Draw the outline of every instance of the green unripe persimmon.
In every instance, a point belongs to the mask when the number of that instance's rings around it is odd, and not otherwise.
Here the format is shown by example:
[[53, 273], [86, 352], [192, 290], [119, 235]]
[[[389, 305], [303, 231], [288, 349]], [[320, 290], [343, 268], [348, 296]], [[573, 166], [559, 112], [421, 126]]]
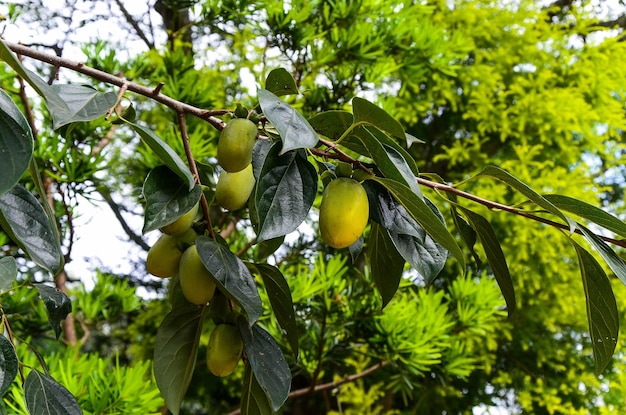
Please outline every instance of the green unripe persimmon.
[[199, 210], [199, 203], [196, 203], [190, 210], [180, 217], [171, 223], [159, 229], [164, 233], [170, 235], [178, 235], [184, 233], [190, 229]]
[[227, 210], [233, 211], [244, 207], [251, 194], [255, 184], [252, 165], [250, 163], [246, 168], [238, 172], [230, 173], [226, 171], [221, 171], [216, 188], [215, 197], [216, 202], [222, 207]]
[[149, 273], [156, 276], [164, 278], [170, 277], [178, 272], [179, 263], [183, 253], [179, 248], [179, 237], [163, 234], [148, 251], [146, 262], [146, 268]]
[[232, 173], [240, 171], [247, 167], [252, 161], [252, 154], [258, 130], [256, 125], [252, 121], [242, 118], [235, 118], [230, 121], [222, 131], [218, 142], [217, 153], [217, 159], [220, 166], [229, 173]]
[[216, 286], [213, 277], [203, 264], [197, 250], [196, 245], [192, 245], [184, 251], [181, 257], [179, 267], [179, 277], [181, 290], [186, 299], [192, 304], [203, 305], [211, 300], [215, 292]]
[[236, 368], [240, 360], [243, 349], [243, 343], [238, 327], [228, 324], [220, 324], [213, 329], [210, 336], [207, 351], [207, 355], [206, 360], [209, 371], [213, 374], [219, 377], [224, 377], [230, 375]]
[[321, 236], [325, 243], [334, 248], [342, 248], [347, 247], [357, 241], [362, 234], [367, 224], [369, 217], [369, 206], [366, 192], [362, 185], [355, 180], [348, 178], [339, 178], [330, 182], [324, 190], [320, 207], [319, 222]]

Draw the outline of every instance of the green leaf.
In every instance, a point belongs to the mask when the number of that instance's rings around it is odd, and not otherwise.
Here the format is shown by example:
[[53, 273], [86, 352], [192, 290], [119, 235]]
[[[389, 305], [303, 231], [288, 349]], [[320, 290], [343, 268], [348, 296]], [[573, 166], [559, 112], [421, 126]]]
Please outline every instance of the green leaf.
[[0, 89], [0, 158], [2, 161], [0, 164], [0, 195], [5, 193], [15, 186], [21, 177], [28, 168], [33, 151], [33, 136], [29, 124], [24, 116], [6, 93]]
[[592, 245], [606, 262], [609, 267], [615, 274], [622, 283], [626, 284], [626, 264], [620, 256], [610, 248], [611, 247], [598, 236], [579, 223], [577, 226], [587, 241], [592, 244]]
[[202, 331], [203, 312], [204, 308], [190, 305], [186, 307], [175, 308], [164, 318], [157, 332], [155, 343], [154, 360], [154, 373], [157, 385], [169, 409], [174, 415], [178, 415], [185, 395], [192, 377], [196, 362], [200, 338]]
[[144, 225], [142, 231], [144, 233], [160, 228], [173, 222], [191, 210], [198, 202], [201, 196], [202, 191], [200, 185], [195, 185], [190, 191], [185, 183], [166, 166], [157, 166], [149, 172], [143, 186], [143, 195], [146, 201], [145, 216]]
[[342, 135], [352, 124], [354, 120], [354, 117], [352, 113], [345, 111], [333, 110], [320, 113], [312, 117], [309, 121], [310, 124], [316, 132], [334, 141], [338, 140]]
[[30, 415], [81, 415], [83, 413], [76, 400], [69, 391], [50, 376], [33, 369], [26, 378], [24, 385], [24, 397], [27, 409]]
[[288, 71], [283, 68], [278, 68], [271, 71], [268, 75], [266, 79], [266, 90], [271, 92], [278, 96], [293, 94], [297, 94], [299, 93], [297, 85], [292, 75]]
[[274, 412], [268, 399], [265, 393], [259, 384], [253, 372], [249, 363], [247, 363], [245, 367], [245, 371], [242, 389], [241, 402], [240, 407], [241, 415], [273, 415]]
[[53, 287], [42, 284], [33, 284], [37, 290], [45, 306], [49, 322], [55, 332], [56, 338], [59, 338], [61, 331], [61, 327], [60, 323], [71, 313], [72, 309], [71, 301], [67, 295]]
[[273, 338], [268, 332], [257, 325], [251, 325], [244, 316], [239, 316], [238, 323], [244, 345], [245, 352], [255, 377], [261, 388], [265, 393], [274, 411], [278, 411], [287, 399], [291, 385], [291, 373], [289, 367], [279, 346]]
[[453, 221], [463, 240], [467, 246], [471, 253], [478, 267], [481, 267], [482, 262], [475, 250], [474, 247], [477, 240], [477, 235], [475, 230], [468, 224], [466, 220], [459, 215], [456, 207], [452, 206], [451, 211]]
[[275, 144], [271, 148], [266, 158], [256, 185], [255, 202], [259, 223], [259, 228], [257, 234], [257, 241], [269, 240], [292, 232], [303, 222], [312, 206], [317, 192], [317, 173], [313, 165], [297, 151], [290, 152], [279, 156], [279, 145]]
[[266, 117], [278, 131], [281, 137], [283, 143], [280, 155], [284, 154], [291, 150], [302, 148], [311, 148], [315, 146], [319, 139], [315, 131], [304, 117], [295, 109], [280, 99], [270, 91], [263, 89], [258, 89], [257, 94], [260, 105]]
[[586, 299], [588, 321], [595, 363], [595, 373], [598, 375], [603, 372], [610, 361], [616, 347], [619, 330], [619, 319], [617, 305], [610, 282], [603, 269], [592, 255], [575, 242], [571, 240], [577, 252]]
[[195, 180], [187, 165], [171, 147], [150, 130], [137, 124], [126, 122], [134, 131], [138, 133], [146, 145], [156, 154], [159, 159], [186, 183], [189, 191], [191, 191], [195, 185]]
[[298, 335], [294, 309], [290, 288], [280, 270], [272, 265], [266, 264], [250, 264], [256, 269], [262, 278], [271, 305], [277, 320], [280, 325], [285, 331], [286, 335], [294, 356], [298, 356]]
[[63, 265], [63, 257], [60, 246], [60, 241], [56, 238], [56, 234], [53, 229], [43, 208], [36, 198], [22, 186], [18, 184], [9, 191], [0, 197], [0, 222], [6, 231], [11, 233], [16, 238], [15, 242], [19, 244], [36, 264], [56, 275]]
[[506, 171], [495, 166], [487, 166], [477, 175], [474, 177], [485, 176], [489, 176], [500, 180], [521, 193], [542, 208], [560, 218], [563, 222], [569, 226], [571, 232], [573, 233], [576, 227], [575, 221], [565, 216], [556, 206], [533, 190], [527, 185], [516, 178]]
[[555, 194], [544, 194], [543, 197], [560, 209], [565, 210], [580, 216], [602, 227], [623, 237], [626, 237], [626, 223], [612, 215], [599, 208], [582, 201], [566, 196]]
[[449, 232], [444, 224], [442, 224], [438, 216], [429, 208], [427, 204], [407, 187], [391, 179], [379, 178], [377, 177], [373, 179], [380, 183], [391, 192], [391, 193], [405, 208], [411, 217], [416, 220], [421, 227], [437, 242], [451, 253], [457, 260], [464, 271], [465, 268], [465, 261], [463, 253], [453, 237]]
[[513, 284], [504, 255], [496, 235], [491, 225], [485, 218], [478, 214], [462, 207], [458, 207], [465, 216], [478, 235], [483, 246], [489, 264], [507, 305], [507, 310], [509, 318], [516, 311], [516, 302], [514, 288]]
[[0, 258], [0, 291], [6, 291], [12, 287], [13, 283], [16, 279], [18, 271], [15, 258], [8, 256]]
[[364, 99], [356, 97], [352, 101], [355, 124], [357, 122], [365, 122], [375, 126], [380, 129], [389, 133], [397, 138], [406, 139], [405, 131], [401, 124], [394, 118], [382, 109], [374, 104]]
[[0, 399], [4, 396], [11, 387], [14, 380], [18, 372], [18, 359], [14, 348], [11, 342], [5, 336], [0, 336]]
[[254, 261], [258, 263], [264, 261], [271, 255], [275, 253], [282, 245], [284, 241], [284, 236], [280, 236], [269, 240], [263, 241], [255, 245], [254, 250]]
[[387, 231], [374, 221], [371, 226], [367, 247], [370, 259], [370, 267], [372, 278], [382, 298], [382, 307], [384, 308], [394, 296], [399, 286], [403, 271], [405, 261], [396, 249]]
[[373, 180], [366, 180], [363, 185], [368, 197], [369, 205], [370, 219], [378, 223], [388, 230], [392, 232], [410, 235], [416, 237], [421, 237], [424, 231], [410, 214], [406, 210], [393, 196], [388, 190], [379, 183]]
[[65, 103], [64, 107], [58, 108], [48, 103], [48, 107], [53, 121], [53, 127], [55, 130], [65, 125], [76, 122], [95, 120], [108, 112], [117, 103], [117, 94], [114, 92], [101, 93], [91, 86], [90, 85], [52, 85], [52, 89]]
[[53, 93], [49, 85], [32, 72], [25, 69], [13, 53], [8, 47], [3, 40], [0, 39], [0, 58], [8, 64], [19, 76], [27, 81], [39, 95], [45, 98], [49, 93]]
[[201, 236], [196, 239], [197, 250], [204, 265], [210, 273], [214, 276], [219, 289], [228, 297], [237, 303], [247, 315], [250, 324], [254, 324], [261, 315], [263, 311], [261, 300], [259, 296], [257, 287], [253, 278], [243, 261], [230, 251], [228, 247], [217, 242], [205, 236]]

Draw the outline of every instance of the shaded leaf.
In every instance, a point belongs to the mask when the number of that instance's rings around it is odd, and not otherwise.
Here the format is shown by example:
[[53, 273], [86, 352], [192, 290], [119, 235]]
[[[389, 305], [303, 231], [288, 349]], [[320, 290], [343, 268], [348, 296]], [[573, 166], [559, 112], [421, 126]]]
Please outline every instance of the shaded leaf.
[[476, 252], [474, 248], [477, 238], [476, 231], [468, 224], [466, 220], [459, 215], [456, 208], [452, 205], [451, 210], [453, 221], [463, 240], [467, 246], [476, 262], [477, 266], [480, 267], [482, 263], [481, 259]]
[[266, 79], [266, 90], [271, 92], [278, 96], [293, 94], [297, 94], [299, 93], [297, 85], [292, 75], [288, 71], [283, 68], [278, 68], [271, 71], [268, 75]]
[[56, 338], [59, 338], [61, 331], [61, 321], [65, 319], [72, 310], [72, 306], [70, 298], [64, 293], [53, 287], [43, 284], [33, 284], [45, 305], [49, 323], [55, 331]]
[[305, 157], [295, 151], [279, 156], [279, 145], [274, 144], [271, 148], [266, 158], [257, 182], [254, 200], [258, 217], [259, 227], [257, 237], [257, 241], [269, 240], [292, 232], [303, 222], [312, 206], [317, 192], [317, 173], [314, 167]]
[[53, 121], [53, 128], [57, 129], [70, 123], [94, 120], [102, 116], [116, 104], [117, 100], [117, 94], [111, 91], [106, 93], [102, 93], [90, 86], [68, 84], [70, 85], [52, 85], [51, 88], [64, 101], [65, 105], [59, 108], [48, 103], [48, 107]]
[[282, 245], [284, 241], [284, 236], [279, 237], [257, 243], [255, 247], [254, 252], [254, 257], [256, 263], [261, 262], [267, 259], [271, 255], [275, 253]]
[[598, 225], [623, 237], [626, 237], [626, 223], [614, 216], [597, 207], [576, 199], [566, 196], [554, 194], [547, 194], [542, 196], [560, 209], [568, 211], [580, 216]]
[[193, 176], [187, 165], [173, 149], [168, 144], [158, 137], [155, 133], [148, 129], [137, 124], [126, 122], [135, 132], [137, 132], [145, 144], [148, 145], [161, 161], [175, 173], [187, 185], [188, 191], [191, 191], [195, 185], [195, 181]]
[[200, 185], [195, 185], [190, 191], [185, 183], [166, 166], [157, 166], [149, 172], [144, 183], [142, 192], [146, 201], [145, 216], [142, 232], [145, 233], [160, 228], [173, 222], [191, 210], [198, 202], [201, 196], [202, 191]]
[[253, 372], [249, 363], [246, 363], [242, 389], [241, 401], [240, 405], [241, 415], [270, 415], [274, 414], [270, 403], [264, 391], [259, 384]]
[[327, 111], [314, 115], [309, 121], [310, 124], [316, 132], [334, 141], [338, 140], [347, 129], [352, 125], [354, 118], [353, 114], [346, 111], [333, 110], [331, 111]]
[[67, 389], [50, 376], [33, 369], [26, 378], [24, 385], [24, 397], [27, 409], [30, 415], [79, 415], [83, 413], [76, 400]]
[[164, 318], [157, 332], [155, 343], [154, 360], [154, 373], [157, 385], [170, 411], [175, 415], [179, 414], [180, 408], [192, 377], [196, 362], [200, 338], [202, 332], [203, 308], [190, 305], [185, 307], [175, 308]]
[[602, 268], [592, 255], [575, 242], [571, 240], [577, 252], [586, 299], [587, 314], [595, 364], [595, 373], [598, 375], [603, 372], [610, 361], [616, 347], [619, 329], [619, 319], [617, 306], [610, 281]]
[[[378, 141], [387, 147], [391, 147], [404, 158], [406, 164], [410, 169], [412, 173], [412, 180], [416, 180], [416, 178], [419, 174], [419, 170], [413, 157], [401, 146], [393, 139], [383, 131], [373, 126], [360, 126], [353, 130], [353, 135], [358, 136], [364, 134], [364, 132], [375, 137]], [[408, 174], [407, 177], [411, 177]]]
[[516, 308], [516, 302], [514, 289], [507, 263], [496, 235], [491, 225], [485, 218], [478, 214], [462, 207], [458, 207], [476, 232], [484, 248], [487, 260], [489, 264], [507, 305], [507, 310], [509, 318], [515, 312]]
[[0, 197], [0, 222], [7, 232], [11, 233], [18, 243], [36, 264], [56, 275], [63, 265], [63, 257], [58, 239], [51, 225], [43, 208], [37, 199], [25, 188], [18, 184], [9, 191]]
[[247, 315], [250, 324], [254, 324], [263, 312], [261, 300], [258, 293], [257, 287], [253, 278], [243, 261], [229, 250], [227, 246], [221, 244], [206, 236], [201, 236], [196, 239], [196, 244], [198, 252], [203, 263], [207, 270], [213, 275], [220, 290], [228, 297], [237, 303]]
[[626, 284], [626, 264], [622, 258], [614, 251], [610, 247], [607, 243], [606, 243], [598, 236], [582, 225], [578, 224], [577, 226], [580, 230], [585, 238], [598, 252], [605, 261], [609, 267], [615, 274], [622, 283]]
[[273, 338], [267, 331], [255, 324], [251, 326], [247, 319], [241, 315], [238, 320], [238, 324], [243, 340], [245, 352], [255, 377], [259, 385], [266, 395], [274, 411], [278, 411], [286, 400], [290, 390], [291, 384], [291, 374], [289, 367], [279, 346]]
[[372, 223], [367, 246], [370, 259], [370, 267], [372, 278], [382, 298], [382, 307], [384, 308], [394, 296], [399, 286], [405, 262], [401, 255], [399, 254], [389, 236], [387, 231], [376, 222]]
[[18, 271], [15, 258], [8, 256], [0, 258], [0, 291], [6, 291], [12, 287], [13, 283], [16, 279]]
[[378, 106], [362, 98], [355, 97], [352, 102], [354, 117], [354, 122], [365, 122], [375, 126], [380, 129], [389, 133], [397, 138], [406, 139], [405, 131], [401, 124], [394, 118]]
[[24, 116], [6, 93], [0, 89], [0, 161], [0, 195], [5, 193], [15, 186], [23, 174], [28, 168], [33, 151], [33, 136], [29, 124]]
[[18, 372], [18, 359], [14, 348], [11, 342], [4, 336], [0, 335], [0, 399], [4, 396], [11, 387], [14, 380]]
[[281, 100], [270, 91], [260, 88], [257, 92], [259, 102], [264, 114], [280, 134], [282, 141], [282, 148], [279, 154], [284, 154], [291, 150], [302, 148], [312, 148], [318, 143], [318, 135], [305, 118], [296, 110], [288, 104]]
[[362, 184], [368, 196], [369, 205], [370, 219], [380, 224], [389, 231], [419, 237], [423, 235], [424, 231], [417, 222], [383, 185], [373, 180], [367, 180]]

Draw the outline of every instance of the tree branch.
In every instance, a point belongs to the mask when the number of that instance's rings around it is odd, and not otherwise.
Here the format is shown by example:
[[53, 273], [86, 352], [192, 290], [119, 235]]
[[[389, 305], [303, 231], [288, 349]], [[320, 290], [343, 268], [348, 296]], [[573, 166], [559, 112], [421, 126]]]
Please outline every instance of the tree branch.
[[148, 251], [151, 247], [145, 242], [141, 236], [136, 234], [130, 227], [124, 218], [121, 214], [121, 210], [119, 205], [113, 200], [111, 196], [107, 191], [103, 190], [99, 190], [99, 192], [103, 197], [105, 201], [109, 206], [118, 220], [124, 231], [131, 240], [139, 245], [143, 250]]
[[128, 11], [120, 0], [115, 0], [116, 4], [124, 16], [126, 20], [133, 28], [139, 37], [140, 37], [150, 50], [155, 49], [155, 44], [149, 40], [144, 32], [139, 25], [137, 21]]

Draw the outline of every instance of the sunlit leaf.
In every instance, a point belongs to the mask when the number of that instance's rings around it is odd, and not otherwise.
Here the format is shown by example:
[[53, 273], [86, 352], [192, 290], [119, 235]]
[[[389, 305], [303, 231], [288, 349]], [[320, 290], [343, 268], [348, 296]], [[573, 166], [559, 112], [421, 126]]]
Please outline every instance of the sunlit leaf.
[[72, 306], [70, 298], [64, 293], [53, 287], [43, 284], [34, 284], [34, 286], [37, 290], [46, 308], [49, 322], [55, 332], [57, 340], [59, 338], [61, 331], [61, 321], [65, 319], [72, 310]]
[[111, 91], [106, 93], [102, 93], [92, 87], [83, 85], [55, 85], [51, 87], [64, 102], [65, 104], [61, 109], [48, 103], [48, 107], [53, 121], [53, 128], [57, 129], [65, 125], [76, 122], [95, 120], [108, 112], [117, 102], [117, 94]]
[[597, 207], [576, 199], [566, 196], [554, 194], [547, 194], [542, 196], [561, 210], [565, 210], [580, 216], [598, 225], [623, 237], [626, 237], [626, 223], [614, 216]]
[[355, 97], [352, 102], [354, 117], [354, 122], [366, 122], [375, 126], [380, 129], [389, 133], [397, 138], [406, 139], [404, 128], [402, 126], [398, 121], [381, 108], [363, 98]]
[[271, 71], [267, 76], [265, 89], [273, 93], [277, 96], [287, 95], [292, 94], [297, 94], [299, 93], [297, 85], [292, 75], [288, 71], [283, 68], [278, 68]]
[[4, 396], [11, 387], [14, 380], [18, 372], [18, 361], [16, 353], [12, 343], [5, 336], [0, 336], [0, 398]]
[[30, 415], [81, 415], [83, 413], [76, 400], [67, 389], [50, 376], [33, 369], [26, 378], [24, 385], [24, 397], [27, 409]]
[[577, 226], [587, 241], [592, 244], [592, 245], [606, 262], [609, 267], [615, 274], [622, 283], [626, 284], [626, 264], [622, 258], [614, 251], [610, 247], [607, 243], [606, 243], [598, 236], [582, 225], [578, 224]]
[[370, 271], [374, 282], [382, 298], [382, 306], [385, 307], [393, 297], [398, 289], [404, 267], [405, 261], [396, 249], [387, 232], [382, 226], [374, 222], [371, 226], [367, 247], [370, 259]]
[[0, 89], [0, 160], [0, 195], [5, 193], [15, 186], [23, 174], [28, 168], [33, 150], [33, 137], [31, 129], [26, 119], [8, 95], [4, 91]]

